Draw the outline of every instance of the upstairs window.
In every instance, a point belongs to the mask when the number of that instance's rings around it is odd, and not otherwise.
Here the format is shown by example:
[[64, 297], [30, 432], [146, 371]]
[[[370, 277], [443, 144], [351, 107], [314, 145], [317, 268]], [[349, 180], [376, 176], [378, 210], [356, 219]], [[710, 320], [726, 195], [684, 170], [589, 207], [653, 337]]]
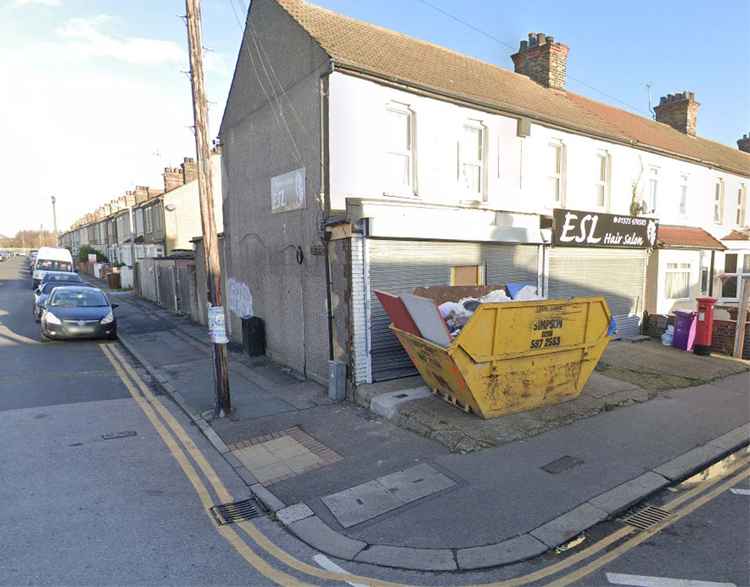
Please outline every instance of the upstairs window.
[[655, 213], [658, 199], [659, 181], [659, 167], [650, 167], [648, 175], [648, 191], [646, 203], [647, 208], [646, 213]]
[[737, 202], [736, 216], [735, 223], [739, 226], [743, 226], [746, 221], [746, 203], [747, 197], [746, 188], [745, 184], [741, 184], [739, 188], [738, 187]]
[[563, 193], [563, 145], [558, 142], [552, 142], [547, 145], [546, 151], [545, 166], [547, 173], [547, 183], [548, 197], [553, 207], [562, 207], [564, 202]]
[[595, 207], [602, 209], [606, 209], [609, 186], [609, 155], [605, 152], [601, 152], [596, 155], [595, 164], [594, 200]]
[[722, 224], [724, 215], [724, 187], [722, 179], [718, 179], [715, 184], [714, 190], [713, 207], [713, 219], [715, 224]]
[[386, 109], [387, 120], [386, 129], [386, 167], [388, 190], [397, 194], [414, 193], [414, 114], [407, 106], [399, 104], [389, 104]]
[[467, 196], [473, 199], [483, 199], [484, 187], [485, 161], [486, 157], [485, 150], [485, 127], [478, 121], [467, 121], [463, 126], [459, 149], [459, 182]]
[[152, 232], [153, 230], [152, 207], [144, 208], [144, 220], [145, 232], [148, 233]]
[[680, 176], [679, 199], [679, 214], [683, 217], [687, 215], [688, 182], [688, 176], [684, 174]]

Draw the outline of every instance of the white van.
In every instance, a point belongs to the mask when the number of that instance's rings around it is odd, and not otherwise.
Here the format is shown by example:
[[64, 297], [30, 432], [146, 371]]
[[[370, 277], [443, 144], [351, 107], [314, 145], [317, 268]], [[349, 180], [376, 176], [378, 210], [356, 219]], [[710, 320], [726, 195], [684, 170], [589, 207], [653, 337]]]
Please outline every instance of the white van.
[[72, 256], [69, 250], [63, 248], [43, 247], [39, 249], [34, 266], [32, 280], [32, 288], [36, 289], [47, 272], [56, 271], [73, 272], [74, 268]]

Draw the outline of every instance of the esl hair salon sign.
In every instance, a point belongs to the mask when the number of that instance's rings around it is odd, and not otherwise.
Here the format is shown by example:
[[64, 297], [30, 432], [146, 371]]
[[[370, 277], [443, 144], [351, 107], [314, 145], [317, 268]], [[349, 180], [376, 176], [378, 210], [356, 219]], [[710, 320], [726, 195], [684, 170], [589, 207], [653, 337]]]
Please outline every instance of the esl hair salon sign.
[[652, 248], [656, 245], [657, 223], [654, 219], [563, 209], [553, 209], [552, 246], [640, 249]]

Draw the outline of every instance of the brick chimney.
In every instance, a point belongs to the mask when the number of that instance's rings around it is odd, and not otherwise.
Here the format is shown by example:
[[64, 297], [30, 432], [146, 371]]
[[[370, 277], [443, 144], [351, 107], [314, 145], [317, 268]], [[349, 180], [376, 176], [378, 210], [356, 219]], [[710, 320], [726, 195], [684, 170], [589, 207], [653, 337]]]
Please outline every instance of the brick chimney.
[[750, 153], [750, 133], [744, 134], [741, 138], [737, 140], [738, 149], [746, 153]]
[[515, 73], [523, 74], [544, 87], [563, 90], [565, 86], [568, 53], [570, 47], [554, 41], [554, 38], [543, 33], [528, 33], [528, 40], [521, 40], [519, 51], [511, 56], [514, 64]]
[[181, 169], [176, 167], [166, 167], [163, 173], [164, 187], [164, 191], [168, 192], [183, 185], [183, 174]]
[[660, 102], [654, 109], [657, 122], [665, 123], [677, 130], [691, 136], [695, 136], [697, 127], [697, 114], [700, 104], [695, 100], [695, 96], [693, 92], [684, 91], [676, 94], [671, 94], [660, 98]]
[[181, 166], [183, 181], [186, 184], [197, 179], [197, 165], [194, 159], [192, 158], [185, 157], [183, 162]]

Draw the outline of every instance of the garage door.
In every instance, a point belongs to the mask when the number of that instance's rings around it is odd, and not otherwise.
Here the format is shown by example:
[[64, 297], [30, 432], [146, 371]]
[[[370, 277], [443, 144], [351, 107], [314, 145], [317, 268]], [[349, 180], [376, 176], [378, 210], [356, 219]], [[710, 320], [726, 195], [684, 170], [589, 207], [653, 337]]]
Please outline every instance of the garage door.
[[643, 310], [643, 293], [647, 255], [644, 251], [583, 249], [559, 247], [549, 249], [549, 298], [562, 297], [602, 295], [607, 299], [610, 310], [617, 321], [618, 333], [624, 335], [634, 335], [639, 333], [640, 321]]
[[373, 381], [380, 381], [413, 375], [416, 371], [397, 339], [388, 328], [390, 322], [387, 315], [371, 290], [380, 289], [396, 294], [411, 293], [418, 286], [450, 285], [452, 268], [479, 265], [484, 269], [486, 284], [503, 284], [510, 281], [537, 284], [537, 269], [538, 249], [537, 245], [498, 245], [482, 243], [454, 243], [423, 241], [407, 241], [368, 239], [366, 243], [369, 272], [371, 311], [370, 353]]

